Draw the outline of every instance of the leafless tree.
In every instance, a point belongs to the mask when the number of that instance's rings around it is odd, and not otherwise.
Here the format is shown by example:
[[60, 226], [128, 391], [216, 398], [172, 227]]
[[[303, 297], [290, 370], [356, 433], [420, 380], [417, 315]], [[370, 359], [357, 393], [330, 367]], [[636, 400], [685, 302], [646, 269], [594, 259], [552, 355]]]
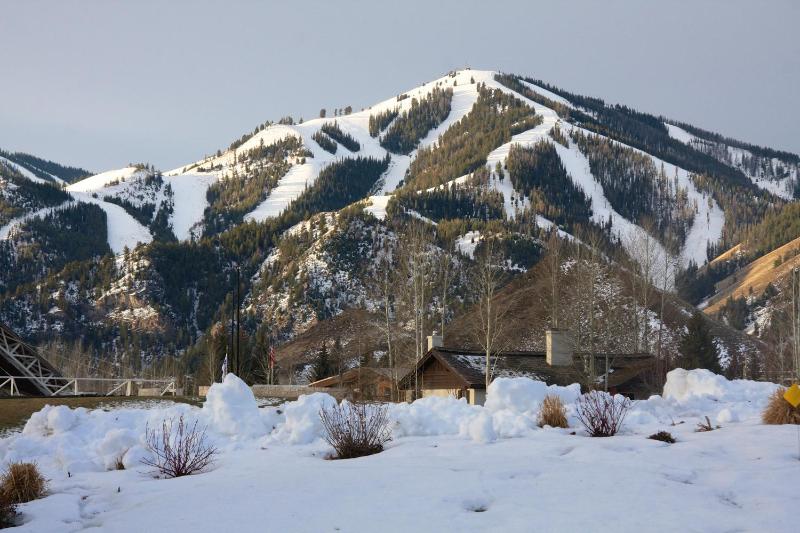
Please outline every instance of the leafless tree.
[[[413, 222], [404, 238], [404, 245], [400, 249], [400, 263], [403, 282], [402, 299], [413, 329], [415, 350], [414, 365], [422, 358], [426, 349], [425, 337], [427, 332], [426, 327], [431, 294], [431, 277], [432, 267], [429, 230], [423, 222]], [[415, 372], [415, 396], [419, 393], [418, 377]]]
[[395, 266], [392, 260], [393, 256], [390, 249], [385, 248], [379, 257], [376, 271], [371, 290], [377, 302], [381, 318], [379, 328], [384, 336], [387, 348], [388, 365], [391, 370], [392, 394], [392, 399], [397, 399], [399, 395], [395, 348], [395, 320], [396, 316], [395, 305], [397, 297]]
[[474, 282], [477, 293], [477, 323], [474, 329], [476, 339], [485, 355], [485, 379], [487, 390], [493, 378], [494, 367], [498, 353], [504, 349], [506, 341], [506, 317], [509, 309], [507, 304], [498, 301], [497, 297], [505, 278], [505, 258], [494, 242], [494, 238], [484, 238], [484, 243], [479, 250], [474, 272]]
[[547, 248], [548, 254], [546, 260], [551, 287], [551, 320], [550, 324], [553, 329], [559, 329], [559, 309], [561, 268], [562, 258], [562, 243], [559, 237], [557, 228], [554, 227], [550, 234], [547, 244]]

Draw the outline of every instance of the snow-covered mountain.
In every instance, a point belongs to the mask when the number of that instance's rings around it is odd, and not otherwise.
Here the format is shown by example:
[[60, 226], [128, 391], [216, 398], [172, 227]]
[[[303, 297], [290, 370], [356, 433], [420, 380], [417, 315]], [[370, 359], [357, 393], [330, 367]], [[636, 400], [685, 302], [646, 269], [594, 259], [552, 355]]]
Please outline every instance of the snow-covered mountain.
[[[494, 72], [466, 69], [453, 72], [358, 111], [340, 110], [298, 124], [288, 118], [262, 125], [218, 153], [165, 172], [142, 164], [86, 177], [43, 177], [18, 160], [0, 159], [0, 201], [11, 207], [0, 210], [0, 262], [17, 273], [0, 284], [0, 317], [39, 340], [55, 330], [91, 340], [97, 350], [131, 358], [194, 347], [229, 311], [234, 265], [243, 270], [247, 329], [254, 340], [265, 327], [279, 339], [290, 340], [351, 308], [371, 309], [370, 286], [380, 262], [400, 237], [409, 218], [423, 220], [461, 246], [441, 251], [467, 263], [482, 234], [502, 227], [517, 272], [533, 267], [543, 251], [543, 234], [556, 225], [562, 237], [579, 243], [591, 230], [602, 234], [606, 244], [641, 262], [642, 241], [648, 241], [657, 258], [675, 257], [679, 266], [693, 268], [740, 241], [747, 226], [800, 195], [798, 156], [738, 142], [694, 127], [558, 89], [538, 80]], [[46, 241], [48, 249], [43, 259], [35, 253]]]

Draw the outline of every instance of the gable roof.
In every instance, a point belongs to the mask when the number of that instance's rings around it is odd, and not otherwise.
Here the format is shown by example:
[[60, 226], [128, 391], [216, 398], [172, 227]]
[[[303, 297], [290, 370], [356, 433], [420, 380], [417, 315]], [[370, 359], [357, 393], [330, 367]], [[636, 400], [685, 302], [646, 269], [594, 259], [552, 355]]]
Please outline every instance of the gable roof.
[[[492, 362], [494, 366], [493, 377], [526, 377], [551, 384], [566, 386], [575, 383], [582, 383], [585, 377], [582, 371], [586, 354], [576, 353], [573, 357], [573, 365], [552, 366], [547, 363], [545, 352], [516, 352], [501, 352]], [[416, 366], [416, 371], [412, 370], [400, 380], [400, 389], [412, 389], [415, 371], [423, 373], [426, 367], [434, 361], [440, 361], [466, 388], [485, 389], [485, 379], [486, 361], [485, 352], [446, 348], [433, 348], [426, 353]], [[643, 353], [631, 354], [594, 354], [599, 377], [604, 373], [606, 355], [611, 359], [611, 369], [609, 379], [609, 386], [616, 387], [636, 377], [652, 364], [653, 356]]]
[[[383, 367], [356, 367], [343, 372], [341, 376], [341, 382], [346, 382], [355, 379], [376, 379], [385, 378], [391, 380], [392, 376], [392, 369]], [[334, 387], [341, 386], [340, 379], [340, 375], [337, 374], [309, 383], [310, 387]], [[396, 368], [397, 376], [403, 377], [410, 369], [407, 368]]]

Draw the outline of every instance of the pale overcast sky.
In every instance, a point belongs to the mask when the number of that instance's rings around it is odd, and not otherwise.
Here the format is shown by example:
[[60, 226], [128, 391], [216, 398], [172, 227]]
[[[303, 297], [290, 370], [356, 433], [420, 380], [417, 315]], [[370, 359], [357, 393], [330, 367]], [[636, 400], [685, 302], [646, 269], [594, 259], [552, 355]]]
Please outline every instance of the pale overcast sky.
[[143, 160], [163, 169], [174, 168], [223, 147], [261, 122], [287, 115], [311, 118], [322, 108], [363, 107], [465, 65], [535, 76], [566, 89], [675, 118], [754, 143], [800, 152], [800, 36], [800, 2], [794, 1], [509, 1], [351, 0], [287, 2], [219, 1], [2, 0], [0, 7], [0, 146], [99, 171]]

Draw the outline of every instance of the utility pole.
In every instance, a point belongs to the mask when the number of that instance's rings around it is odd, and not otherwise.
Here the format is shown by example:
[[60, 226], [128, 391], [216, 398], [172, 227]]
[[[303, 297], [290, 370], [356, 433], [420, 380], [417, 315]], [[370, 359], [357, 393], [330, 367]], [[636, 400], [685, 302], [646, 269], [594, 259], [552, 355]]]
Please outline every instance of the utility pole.
[[794, 379], [800, 382], [800, 267], [795, 267], [792, 272], [792, 318], [794, 369]]
[[237, 262], [236, 269], [236, 353], [237, 375], [241, 377], [241, 365], [240, 340], [241, 299], [240, 278], [240, 267]]

